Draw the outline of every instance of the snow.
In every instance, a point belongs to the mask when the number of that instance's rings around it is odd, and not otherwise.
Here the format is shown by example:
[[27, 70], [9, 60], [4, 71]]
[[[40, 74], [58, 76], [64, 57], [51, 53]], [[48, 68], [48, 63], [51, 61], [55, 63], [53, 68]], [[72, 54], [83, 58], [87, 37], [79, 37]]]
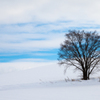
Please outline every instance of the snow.
[[37, 67], [30, 69], [24, 70], [12, 72], [8, 73], [0, 74], [0, 100], [100, 100], [100, 81], [98, 77], [100, 76], [100, 74], [95, 75], [91, 76], [96, 78], [90, 78], [92, 79], [87, 81], [81, 80], [80, 79], [79, 74], [78, 72], [74, 73], [73, 73], [72, 69], [68, 69], [68, 70], [65, 76], [63, 72], [64, 68], [62, 67], [60, 67], [56, 64], [52, 64], [48, 66], [45, 66]]

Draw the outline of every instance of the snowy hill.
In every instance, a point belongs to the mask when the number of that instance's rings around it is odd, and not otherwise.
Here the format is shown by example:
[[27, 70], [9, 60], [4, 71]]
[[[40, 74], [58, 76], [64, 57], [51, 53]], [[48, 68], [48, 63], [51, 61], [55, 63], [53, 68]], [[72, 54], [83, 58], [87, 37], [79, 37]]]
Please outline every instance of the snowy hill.
[[98, 78], [100, 74], [97, 74], [96, 78], [92, 78], [91, 80], [85, 81], [79, 80], [79, 73], [73, 73], [73, 72], [70, 68], [67, 72], [65, 76], [63, 73], [64, 68], [62, 67], [60, 67], [56, 64], [52, 64], [48, 66], [43, 66], [30, 69], [13, 72], [9, 73], [1, 74], [0, 77], [0, 100], [100, 100], [100, 85], [99, 78]]

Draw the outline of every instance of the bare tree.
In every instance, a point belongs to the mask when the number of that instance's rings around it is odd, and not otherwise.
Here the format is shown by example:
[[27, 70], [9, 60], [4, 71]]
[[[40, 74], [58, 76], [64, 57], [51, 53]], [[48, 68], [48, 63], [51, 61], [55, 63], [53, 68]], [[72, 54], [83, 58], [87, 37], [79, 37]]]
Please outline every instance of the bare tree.
[[78, 70], [82, 72], [82, 77], [83, 77], [82, 79], [84, 80], [88, 80], [90, 78], [90, 74], [94, 73], [92, 72], [98, 71], [98, 69], [100, 66], [99, 64], [100, 60], [100, 37], [96, 31], [92, 32], [79, 31], [73, 30], [71, 32], [71, 30], [66, 35], [65, 34], [66, 38], [63, 44], [61, 44], [61, 47], [58, 53], [59, 57], [59, 64], [66, 64], [66, 67], [67, 69], [68, 65], [73, 66]]

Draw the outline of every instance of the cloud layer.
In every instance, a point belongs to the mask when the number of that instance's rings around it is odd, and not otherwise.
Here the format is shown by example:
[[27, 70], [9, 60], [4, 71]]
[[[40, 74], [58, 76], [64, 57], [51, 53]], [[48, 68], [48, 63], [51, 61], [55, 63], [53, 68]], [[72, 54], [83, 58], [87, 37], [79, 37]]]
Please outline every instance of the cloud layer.
[[76, 0], [15, 0], [17, 1], [11, 0], [1, 0], [0, 3], [0, 53], [0, 61], [11, 61], [21, 59], [40, 59], [51, 60], [51, 58], [56, 60], [57, 54], [57, 50], [60, 46], [60, 45], [64, 40], [64, 35], [69, 29], [74, 30], [72, 29], [83, 30], [92, 30], [92, 31], [96, 30], [100, 33], [100, 11], [100, 1], [98, 0], [80, 0], [82, 1]]
[[15, 0], [17, 1], [9, 0], [10, 1], [5, 0], [1, 0], [0, 3], [0, 8], [1, 6], [0, 13], [0, 23], [18, 23], [35, 22], [39, 21], [44, 22], [44, 21], [48, 22], [51, 22], [64, 19], [65, 20], [88, 20], [98, 22], [96, 23], [100, 22], [100, 16], [99, 12], [100, 8], [100, 1], [98, 0], [80, 0], [82, 1], [76, 0]]

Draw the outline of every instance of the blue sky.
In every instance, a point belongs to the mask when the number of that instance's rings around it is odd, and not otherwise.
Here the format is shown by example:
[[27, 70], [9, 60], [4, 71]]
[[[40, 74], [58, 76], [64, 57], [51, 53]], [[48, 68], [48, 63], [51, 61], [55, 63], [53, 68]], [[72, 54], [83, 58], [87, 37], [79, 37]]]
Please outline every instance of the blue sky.
[[15, 0], [17, 1], [11, 0], [1, 0], [0, 3], [0, 54], [0, 64], [12, 63], [21, 62], [32, 62], [36, 63], [51, 62], [57, 61], [58, 56], [57, 55], [60, 45], [64, 40], [65, 38], [64, 36], [66, 32], [71, 29], [71, 30], [75, 29], [80, 30], [94, 31], [95, 30], [100, 31], [100, 1], [98, 0], [47, 0]]

